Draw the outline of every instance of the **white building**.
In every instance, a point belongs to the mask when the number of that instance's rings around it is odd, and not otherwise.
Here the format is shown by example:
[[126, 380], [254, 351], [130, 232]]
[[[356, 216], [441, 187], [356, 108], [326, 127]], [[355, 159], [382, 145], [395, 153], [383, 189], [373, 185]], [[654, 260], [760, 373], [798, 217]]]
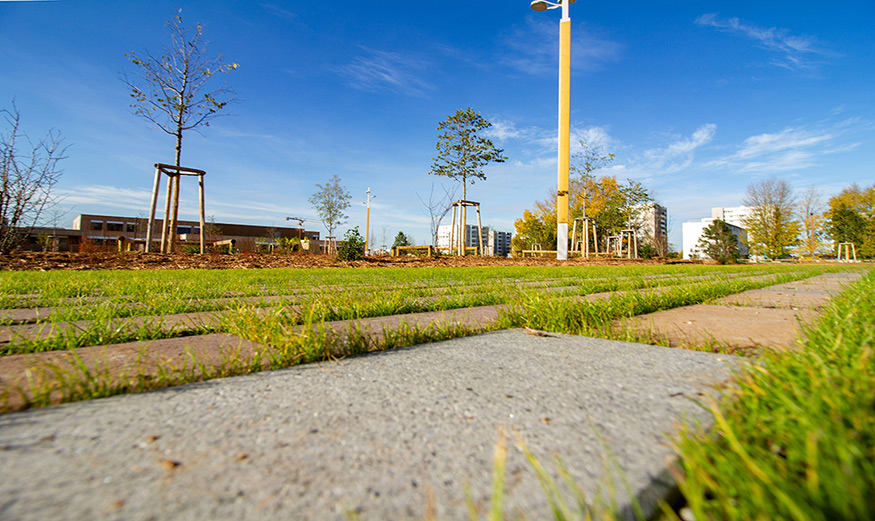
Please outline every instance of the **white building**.
[[[702, 236], [704, 229], [711, 225], [717, 218], [712, 217], [710, 218], [704, 218], [699, 221], [690, 221], [682, 223], [683, 249], [683, 259], [690, 259], [697, 258], [702, 259], [710, 258], [699, 248], [698, 244]], [[727, 222], [732, 232], [738, 240], [739, 253], [741, 257], [747, 257], [749, 253], [748, 247], [746, 243], [746, 234], [744, 229], [734, 224]]]
[[718, 219], [740, 228], [744, 228], [743, 220], [750, 216], [753, 210], [753, 207], [743, 206], [738, 207], [722, 208], [712, 208], [711, 215], [712, 219]]
[[[482, 236], [482, 240], [485, 251], [485, 255], [496, 256], [506, 256], [510, 251], [512, 233], [494, 230], [487, 226], [481, 228]], [[450, 249], [450, 237], [452, 229], [452, 225], [442, 225], [438, 227], [437, 240], [437, 247], [440, 249]], [[480, 247], [480, 242], [477, 236], [477, 226], [472, 224], [466, 224], [465, 243], [466, 247]]]
[[668, 226], [667, 209], [660, 205], [652, 202], [634, 206], [634, 210], [636, 214], [631, 224], [637, 229], [637, 233], [640, 238], [653, 246], [658, 255], [663, 256], [667, 254], [668, 244]]

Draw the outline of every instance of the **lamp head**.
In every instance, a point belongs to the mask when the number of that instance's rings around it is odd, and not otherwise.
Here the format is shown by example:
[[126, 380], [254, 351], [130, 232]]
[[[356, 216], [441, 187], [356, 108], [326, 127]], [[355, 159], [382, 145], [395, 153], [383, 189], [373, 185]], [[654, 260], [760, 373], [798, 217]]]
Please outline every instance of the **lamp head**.
[[530, 5], [533, 10], [541, 12], [545, 11], [549, 9], [553, 9], [561, 7], [563, 2], [567, 2], [568, 5], [572, 4], [577, 0], [558, 0], [557, 2], [553, 2], [548, 0], [533, 0]]

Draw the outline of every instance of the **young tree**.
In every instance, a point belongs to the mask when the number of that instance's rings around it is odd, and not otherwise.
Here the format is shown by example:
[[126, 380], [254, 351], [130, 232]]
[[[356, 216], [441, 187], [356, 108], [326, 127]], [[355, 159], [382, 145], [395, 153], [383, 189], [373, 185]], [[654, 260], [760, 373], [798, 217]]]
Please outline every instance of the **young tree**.
[[819, 255], [824, 253], [826, 243], [825, 218], [820, 190], [811, 185], [802, 195], [799, 201], [798, 210], [802, 224], [802, 240], [797, 252], [814, 260]]
[[764, 256], [771, 259], [784, 258], [787, 248], [798, 244], [798, 237], [801, 231], [800, 223], [794, 219], [795, 209], [795, 198], [789, 185], [786, 181], [773, 178], [753, 183], [748, 186], [743, 204], [752, 208], [752, 212], [743, 222], [748, 234], [748, 244], [751, 254]]
[[733, 234], [728, 224], [721, 220], [715, 219], [712, 224], [705, 228], [699, 241], [697, 246], [707, 255], [712, 259], [717, 261], [721, 264], [734, 263], [738, 260], [740, 253], [739, 253], [737, 237]]
[[426, 209], [430, 218], [430, 232], [433, 246], [437, 248], [438, 230], [443, 220], [452, 208], [456, 192], [456, 186], [451, 189], [442, 187], [444, 193], [440, 196], [435, 196], [435, 186], [433, 182], [427, 202], [417, 192], [417, 197]]
[[[121, 79], [130, 89], [133, 113], [154, 124], [162, 131], [175, 137], [175, 166], [180, 166], [183, 135], [185, 131], [196, 130], [200, 125], [209, 126], [210, 121], [219, 115], [219, 111], [234, 100], [232, 90], [226, 86], [212, 87], [211, 78], [218, 73], [229, 73], [239, 66], [235, 63], [227, 63], [222, 55], [208, 53], [208, 42], [203, 39], [203, 26], [198, 23], [193, 30], [183, 26], [182, 18], [179, 14], [166, 22], [170, 37], [170, 44], [157, 56], [145, 50], [142, 55], [132, 52], [124, 54], [137, 67], [133, 77], [124, 74]], [[178, 215], [179, 193], [179, 175], [170, 178], [173, 201], [170, 230], [175, 230]]]
[[[20, 115], [13, 101], [12, 110], [0, 110], [8, 129], [0, 134], [0, 253], [6, 253], [18, 247], [22, 241], [29, 235], [44, 211], [53, 204], [52, 190], [62, 175], [59, 163], [65, 157], [66, 147], [62, 147], [62, 140], [56, 131], [50, 130], [42, 140], [32, 142], [20, 129]], [[24, 151], [20, 150], [22, 141], [26, 142]]]
[[401, 231], [399, 231], [394, 240], [392, 247], [404, 246], [408, 246], [412, 245], [409, 237]]
[[341, 185], [341, 180], [337, 175], [333, 175], [329, 181], [323, 185], [317, 184], [315, 186], [320, 189], [309, 198], [310, 203], [314, 206], [328, 232], [328, 237], [334, 237], [334, 229], [345, 222], [346, 216], [344, 212], [350, 205], [351, 194]]
[[338, 257], [340, 260], [349, 261], [364, 259], [364, 254], [365, 242], [364, 238], [360, 233], [357, 226], [356, 226], [346, 232], [343, 240], [338, 252]]
[[439, 124], [437, 130], [442, 131], [439, 135], [436, 147], [438, 154], [433, 160], [432, 168], [429, 174], [449, 177], [460, 181], [463, 190], [462, 199], [467, 199], [466, 191], [468, 180], [473, 184], [475, 179], [487, 179], [482, 169], [491, 162], [501, 163], [506, 160], [502, 149], [496, 147], [491, 140], [482, 137], [477, 133], [493, 126], [486, 119], [469, 107], [458, 111]]

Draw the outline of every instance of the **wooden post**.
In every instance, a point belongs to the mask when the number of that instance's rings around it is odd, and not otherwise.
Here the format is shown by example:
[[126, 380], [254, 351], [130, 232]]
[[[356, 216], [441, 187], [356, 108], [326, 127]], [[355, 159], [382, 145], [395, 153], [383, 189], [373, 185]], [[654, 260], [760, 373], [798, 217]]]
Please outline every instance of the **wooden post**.
[[151, 200], [149, 218], [147, 225], [147, 235], [146, 239], [145, 252], [148, 253], [151, 251], [151, 246], [153, 230], [153, 224], [155, 216], [157, 201], [160, 188], [160, 184], [161, 172], [160, 168], [156, 164], [156, 169], [152, 195]]
[[453, 210], [452, 223], [450, 232], [449, 245], [450, 254], [452, 255], [453, 251], [456, 249], [456, 245], [454, 241], [456, 234], [456, 204], [454, 203], [452, 204]]
[[165, 204], [165, 209], [162, 232], [162, 242], [160, 250], [161, 253], [168, 253], [167, 245], [168, 239], [167, 239], [169, 224], [170, 226], [170, 208], [172, 187], [174, 183], [174, 178], [169, 175], [168, 180], [167, 192]]
[[593, 232], [594, 242], [595, 252], [598, 256], [599, 252], [598, 248], [597, 231], [597, 227], [595, 223], [595, 221], [593, 221]]
[[200, 213], [200, 253], [205, 254], [205, 207], [204, 184], [204, 174], [198, 174], [199, 184], [199, 191]]
[[168, 253], [173, 253], [175, 239], [177, 232], [179, 202], [180, 180], [182, 178], [178, 170], [174, 176], [173, 195], [173, 202], [172, 213], [170, 221], [170, 233], [168, 243]]
[[478, 225], [478, 233], [480, 249], [480, 256], [484, 256], [485, 254], [483, 246], [482, 228], [481, 223], [481, 217], [480, 208], [479, 204], [476, 204], [477, 219]]

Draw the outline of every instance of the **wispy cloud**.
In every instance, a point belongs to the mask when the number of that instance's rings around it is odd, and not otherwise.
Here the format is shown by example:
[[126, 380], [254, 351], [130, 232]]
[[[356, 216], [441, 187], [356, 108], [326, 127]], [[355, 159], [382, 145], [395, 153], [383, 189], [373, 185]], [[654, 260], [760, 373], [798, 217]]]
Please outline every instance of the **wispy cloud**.
[[336, 72], [347, 79], [348, 83], [354, 88], [369, 91], [388, 91], [416, 97], [424, 97], [435, 88], [421, 77], [430, 67], [430, 60], [415, 54], [404, 54], [392, 51], [384, 51], [362, 48], [363, 54], [357, 56], [349, 63], [335, 68]]
[[740, 34], [753, 40], [759, 46], [777, 56], [770, 61], [772, 65], [792, 70], [803, 70], [812, 69], [821, 62], [817, 61], [834, 54], [821, 47], [813, 37], [792, 35], [788, 29], [773, 27], [765, 28], [743, 22], [738, 18], [730, 18], [722, 19], [716, 13], [703, 14], [694, 21], [699, 26], [712, 27], [725, 32]]
[[[503, 37], [502, 42], [509, 52], [499, 60], [503, 64], [527, 74], [536, 75], [550, 73], [555, 73], [558, 60], [558, 32], [557, 25], [544, 20], [528, 20], [526, 24], [517, 26]], [[572, 71], [595, 70], [609, 63], [618, 61], [622, 52], [622, 47], [619, 43], [603, 38], [584, 28], [575, 27], [572, 38]]]
[[261, 7], [272, 14], [278, 17], [288, 21], [298, 21], [299, 16], [295, 13], [277, 5], [272, 3], [261, 3]]
[[780, 132], [759, 134], [745, 139], [736, 155], [737, 158], [744, 159], [782, 152], [789, 150], [796, 150], [813, 146], [834, 139], [832, 133], [828, 131], [816, 131], [800, 128], [787, 128]]
[[735, 152], [710, 162], [707, 167], [724, 168], [734, 173], [771, 175], [777, 173], [804, 170], [818, 165], [818, 158], [827, 155], [846, 152], [857, 149], [860, 143], [844, 141], [845, 134], [861, 129], [863, 124], [855, 126], [847, 121], [843, 121], [826, 126], [804, 127], [788, 127], [778, 132], [757, 134], [746, 138], [737, 148]]
[[644, 154], [646, 168], [653, 175], [661, 175], [673, 173], [687, 168], [693, 163], [696, 150], [711, 142], [716, 134], [717, 125], [709, 123], [699, 127], [688, 137], [677, 137], [665, 146], [646, 150]]
[[[555, 161], [555, 155], [558, 144], [558, 129], [546, 129], [534, 126], [519, 128], [513, 121], [497, 118], [491, 120], [493, 126], [485, 132], [486, 136], [497, 141], [518, 140], [530, 147], [534, 156], [545, 156]], [[598, 147], [608, 150], [613, 144], [613, 140], [605, 127], [591, 126], [593, 127], [571, 127], [570, 132], [570, 151], [573, 155], [582, 149], [581, 141], [591, 147]], [[540, 163], [543, 158], [539, 157], [536, 161]]]
[[148, 208], [151, 198], [151, 192], [146, 190], [138, 190], [102, 185], [92, 185], [90, 186], [74, 186], [61, 193], [64, 205], [74, 205], [78, 204], [87, 205], [99, 204], [104, 206], [127, 209], [134, 208]]

